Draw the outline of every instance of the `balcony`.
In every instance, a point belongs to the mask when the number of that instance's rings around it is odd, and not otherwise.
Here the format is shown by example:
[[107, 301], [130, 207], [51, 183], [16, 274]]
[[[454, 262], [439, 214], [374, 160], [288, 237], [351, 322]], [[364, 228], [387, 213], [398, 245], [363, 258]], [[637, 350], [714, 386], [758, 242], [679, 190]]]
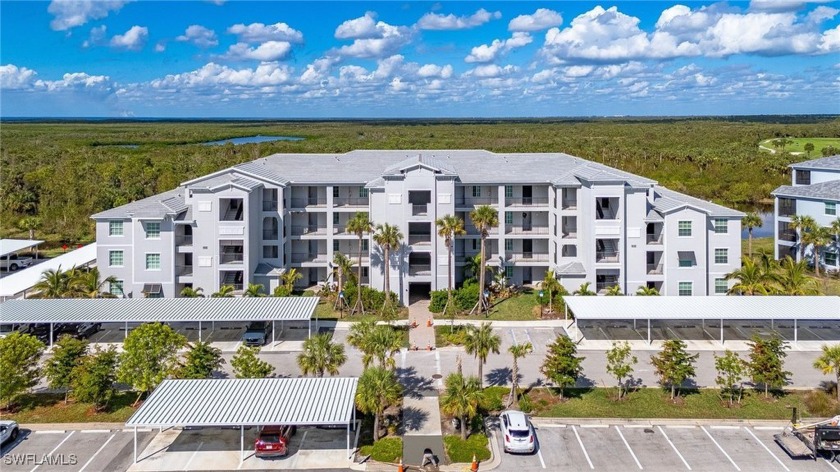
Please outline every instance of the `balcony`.
[[327, 235], [327, 228], [316, 225], [293, 225], [291, 228], [291, 234], [294, 236], [306, 236]]
[[498, 205], [498, 198], [492, 197], [462, 197], [455, 199], [455, 203], [456, 207], [473, 207], [483, 205]]
[[508, 260], [515, 262], [549, 262], [549, 254], [543, 253], [523, 252], [525, 253], [512, 254], [508, 256]]
[[408, 245], [420, 245], [422, 246], [427, 245], [431, 245], [431, 235], [427, 233], [422, 234], [409, 234], [408, 239]]
[[[291, 253], [291, 263], [327, 263], [327, 254], [323, 253], [315, 253], [304, 252], [300, 253]], [[356, 259], [348, 254], [346, 254], [354, 260]]]
[[615, 263], [619, 262], [619, 251], [596, 251], [596, 263]]
[[270, 212], [277, 211], [278, 207], [278, 201], [274, 200], [263, 200], [262, 205], [262, 211], [266, 212]]
[[176, 237], [176, 245], [179, 246], [192, 246], [193, 244], [193, 239], [192, 235], [183, 235]]
[[431, 264], [411, 264], [409, 267], [409, 276], [431, 276]]
[[315, 208], [326, 207], [326, 198], [307, 197], [309, 198], [292, 198], [290, 204], [291, 208], [295, 208], [299, 209], [306, 208]]
[[575, 239], [577, 238], [577, 234], [576, 229], [572, 229], [570, 230], [566, 230], [561, 233], [561, 238], [564, 239]]
[[536, 206], [548, 206], [549, 200], [547, 197], [510, 197], [505, 199], [507, 206], [523, 207]]
[[220, 199], [221, 212], [220, 213], [220, 221], [244, 221], [244, 203], [242, 198], [234, 198], [232, 199]]
[[562, 207], [562, 210], [573, 210], [577, 209], [577, 200], [571, 200], [563, 199], [561, 203]]
[[797, 209], [796, 200], [792, 199], [784, 198], [778, 198], [778, 212], [779, 216], [784, 217], [790, 217], [796, 215]]
[[244, 256], [242, 252], [230, 251], [221, 252], [219, 259], [220, 259], [220, 264], [242, 264], [244, 261]]
[[412, 216], [427, 216], [428, 212], [428, 204], [413, 204], [412, 207]]
[[796, 242], [797, 240], [797, 233], [794, 231], [787, 230], [789, 231], [780, 231], [779, 234], [779, 241]]
[[193, 265], [179, 265], [177, 266], [176, 267], [176, 273], [179, 277], [183, 276], [184, 277], [192, 276], [193, 274]]
[[647, 264], [647, 274], [650, 275], [662, 275], [663, 273], [663, 264], [659, 263], [661, 264]]
[[[466, 228], [467, 235], [477, 236], [481, 236], [478, 230], [475, 226], [469, 225]], [[500, 232], [499, 231], [498, 227], [491, 227], [493, 228], [488, 228], [487, 233], [488, 231], [488, 235], [496, 235]]]
[[345, 197], [343, 198], [333, 198], [333, 206], [338, 207], [369, 207], [369, 197]]
[[613, 279], [609, 279], [602, 281], [596, 282], [596, 293], [605, 293], [611, 288], [619, 284], [618, 279], [617, 278]]
[[661, 232], [660, 234], [647, 234], [646, 237], [646, 243], [649, 245], [663, 245], [663, 240]]
[[507, 234], [520, 235], [545, 235], [549, 234], [549, 228], [541, 226], [507, 226], [505, 232]]

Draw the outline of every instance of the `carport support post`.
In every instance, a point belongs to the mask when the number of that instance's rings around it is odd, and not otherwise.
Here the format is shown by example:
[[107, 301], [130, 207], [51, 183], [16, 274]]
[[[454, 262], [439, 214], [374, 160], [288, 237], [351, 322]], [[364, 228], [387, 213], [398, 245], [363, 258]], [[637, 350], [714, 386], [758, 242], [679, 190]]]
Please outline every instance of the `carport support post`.
[[202, 322], [200, 321], [198, 322], [199, 334], [199, 342], [202, 342]]
[[244, 425], [240, 425], [240, 462], [244, 462]]
[[648, 341], [648, 345], [651, 345], [651, 331], [650, 320], [648, 317], [647, 322], [647, 327]]
[[798, 340], [798, 323], [796, 319], [794, 319], [794, 344], [797, 344]]
[[275, 341], [275, 322], [276, 321], [272, 320], [272, 346], [274, 345]]
[[134, 455], [133, 459], [135, 464], [137, 463], [137, 428], [138, 427], [134, 426], [134, 434], [133, 443], [134, 451], [133, 455]]
[[350, 457], [350, 423], [348, 422], [346, 426], [347, 426], [346, 433], [346, 450], [348, 458]]
[[53, 345], [53, 335], [54, 325], [51, 321], [50, 326], [50, 349], [52, 349]]
[[724, 329], [723, 322], [724, 322], [723, 318], [721, 318], [720, 331], [720, 342], [722, 346], [724, 343]]
[[124, 338], [127, 338], [128, 330], [128, 323], [126, 320], [125, 325], [124, 334]]

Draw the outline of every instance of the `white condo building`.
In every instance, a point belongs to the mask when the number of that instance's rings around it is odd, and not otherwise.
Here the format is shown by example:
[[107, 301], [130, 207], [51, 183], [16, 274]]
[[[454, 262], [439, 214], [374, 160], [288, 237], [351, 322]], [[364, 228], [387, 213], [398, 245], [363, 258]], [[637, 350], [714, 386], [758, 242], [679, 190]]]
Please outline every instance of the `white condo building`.
[[[800, 256], [800, 248], [799, 233], [790, 227], [791, 219], [794, 215], [811, 216], [820, 226], [830, 227], [833, 221], [838, 219], [840, 203], [840, 155], [792, 164], [792, 185], [779, 187], [772, 194], [775, 198], [774, 210], [776, 225], [774, 230], [775, 240], [775, 256], [778, 260], [788, 255], [798, 260]], [[820, 261], [821, 268], [831, 271], [840, 270], [840, 241], [836, 240], [821, 250]], [[809, 245], [804, 251], [804, 256], [813, 263], [813, 246]]]
[[[97, 259], [103, 277], [115, 276], [112, 293], [127, 296], [177, 296], [184, 287], [202, 287], [207, 294], [228, 283], [240, 291], [250, 283], [261, 283], [270, 294], [285, 269], [295, 268], [303, 274], [300, 286], [310, 286], [327, 279], [336, 250], [357, 260], [359, 239], [344, 228], [355, 212], [368, 212], [371, 222], [397, 225], [405, 237], [403, 248], [391, 255], [390, 287], [405, 303], [410, 295], [446, 288], [449, 270], [457, 283], [464, 279], [465, 260], [479, 252], [479, 235], [468, 214], [478, 205], [489, 205], [499, 211], [499, 226], [491, 230], [487, 243], [488, 264], [519, 285], [543, 280], [547, 270], [554, 269], [559, 280], [570, 292], [586, 281], [599, 293], [616, 284], [630, 295], [643, 285], [657, 288], [664, 295], [724, 295], [729, 287], [724, 275], [741, 266], [741, 212], [663, 188], [652, 180], [562, 153], [506, 154], [477, 150], [357, 151], [341, 154], [276, 154], [188, 181], [173, 190], [96, 214]], [[366, 234], [362, 248], [363, 282], [382, 289], [384, 269], [381, 251]], [[457, 238], [454, 245], [455, 267], [449, 267], [444, 240], [438, 236], [434, 221], [450, 213], [464, 219], [467, 234]]]

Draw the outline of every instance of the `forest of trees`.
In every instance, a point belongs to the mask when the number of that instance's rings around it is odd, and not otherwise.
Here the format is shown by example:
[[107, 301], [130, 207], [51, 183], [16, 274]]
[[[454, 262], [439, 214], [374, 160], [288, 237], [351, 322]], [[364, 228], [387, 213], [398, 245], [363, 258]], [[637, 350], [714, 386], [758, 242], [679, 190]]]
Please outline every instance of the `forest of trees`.
[[[3, 237], [28, 237], [28, 228], [35, 226], [35, 237], [53, 242], [81, 242], [93, 240], [92, 214], [176, 187], [179, 183], [223, 168], [278, 152], [318, 152], [339, 153], [357, 149], [485, 149], [496, 152], [563, 152], [653, 178], [669, 188], [724, 204], [746, 209], [767, 202], [772, 189], [789, 181], [788, 165], [808, 157], [761, 152], [757, 144], [764, 139], [788, 137], [840, 137], [840, 120], [833, 116], [771, 119], [672, 119], [650, 120], [606, 119], [588, 120], [315, 122], [161, 122], [3, 123], [0, 132], [0, 227]], [[236, 146], [202, 146], [198, 142], [259, 134], [304, 137], [303, 141], [284, 141]]]

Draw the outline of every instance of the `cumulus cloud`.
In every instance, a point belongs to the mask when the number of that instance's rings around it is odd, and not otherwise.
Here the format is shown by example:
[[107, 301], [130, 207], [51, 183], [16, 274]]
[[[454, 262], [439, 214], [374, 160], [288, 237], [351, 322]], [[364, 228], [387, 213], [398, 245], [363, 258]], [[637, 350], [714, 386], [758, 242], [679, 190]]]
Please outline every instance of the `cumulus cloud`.
[[560, 59], [565, 58], [604, 61], [624, 60], [628, 58], [644, 56], [649, 44], [646, 33], [639, 29], [639, 19], [619, 12], [615, 6], [606, 10], [598, 5], [591, 10], [576, 17], [567, 29], [551, 28], [546, 34], [544, 46], [552, 57]]
[[82, 47], [85, 48], [89, 48], [94, 46], [101, 45], [106, 43], [107, 29], [106, 25], [100, 25], [102, 26], [91, 28], [88, 39], [83, 42]]
[[148, 38], [148, 28], [135, 25], [123, 34], [118, 34], [111, 38], [109, 43], [111, 47], [128, 50], [136, 51], [142, 49]]
[[251, 87], [258, 87], [279, 85], [288, 82], [291, 76], [290, 68], [275, 62], [262, 63], [255, 68], [236, 69], [211, 62], [196, 70], [179, 74], [168, 75], [161, 79], [157, 79], [150, 82], [151, 87], [155, 89], [166, 89], [199, 88], [222, 86]]
[[482, 8], [477, 11], [473, 14], [468, 16], [457, 16], [453, 14], [445, 15], [434, 13], [428, 13], [421, 17], [418, 21], [416, 25], [420, 30], [460, 30], [473, 28], [484, 24], [492, 20], [501, 18], [501, 11], [490, 12]]
[[466, 62], [470, 63], [479, 62], [477, 63], [491, 62], [514, 49], [523, 47], [531, 43], [533, 40], [529, 33], [525, 32], [514, 32], [511, 38], [504, 40], [494, 40], [490, 45], [482, 45], [472, 48], [471, 52], [465, 59]]
[[338, 39], [365, 39], [381, 37], [381, 33], [377, 27], [375, 12], [366, 12], [364, 16], [358, 18], [346, 20], [336, 28], [334, 35]]
[[195, 24], [187, 27], [184, 34], [176, 37], [176, 41], [184, 42], [188, 42], [202, 48], [214, 47], [219, 44], [215, 31], [200, 25]]
[[253, 23], [248, 25], [242, 24], [235, 24], [227, 29], [227, 33], [237, 35], [239, 42], [258, 42], [279, 41], [293, 43], [299, 43], [303, 42], [303, 33], [282, 22], [279, 22], [274, 24], [268, 25], [261, 23]]
[[117, 11], [130, 0], [53, 0], [48, 7], [47, 11], [55, 17], [50, 24], [52, 30], [62, 31], [70, 29], [84, 24], [91, 20], [106, 18], [111, 11]]
[[381, 58], [393, 55], [412, 40], [413, 32], [409, 27], [391, 25], [381, 21], [377, 22], [371, 27], [369, 23], [374, 18], [369, 12], [365, 16], [352, 20], [348, 20], [338, 27], [335, 34], [338, 39], [353, 39], [353, 44], [342, 46], [336, 50], [338, 55], [360, 58]]
[[9, 64], [0, 66], [0, 89], [11, 89], [9, 90], [29, 88], [35, 81], [37, 74], [34, 70], [29, 69], [25, 67], [19, 67], [13, 64]]
[[512, 65], [507, 65], [503, 67], [496, 64], [482, 64], [466, 72], [464, 75], [468, 77], [471, 76], [479, 78], [496, 78], [501, 76], [510, 74], [517, 71], [519, 69]]
[[446, 79], [452, 77], [453, 69], [451, 65], [441, 66], [434, 64], [426, 64], [418, 68], [417, 75], [422, 78], [431, 78], [433, 77]]
[[285, 59], [291, 51], [292, 47], [289, 42], [281, 41], [267, 41], [254, 48], [246, 43], [241, 42], [230, 46], [226, 54], [222, 58], [233, 60], [257, 60], [267, 62], [275, 61]]
[[543, 8], [539, 8], [533, 14], [527, 15], [521, 15], [516, 17], [509, 22], [508, 31], [520, 31], [531, 32], [543, 30], [561, 25], [563, 21], [561, 14], [552, 10]]
[[59, 91], [68, 90], [94, 92], [107, 92], [111, 91], [112, 85], [110, 77], [102, 75], [92, 75], [82, 72], [68, 73], [63, 75], [61, 80], [51, 81], [40, 81], [36, 82], [36, 86], [44, 87], [49, 91]]
[[784, 12], [797, 11], [803, 8], [810, 3], [827, 3], [831, 0], [751, 0], [749, 7], [750, 11], [775, 12]]

